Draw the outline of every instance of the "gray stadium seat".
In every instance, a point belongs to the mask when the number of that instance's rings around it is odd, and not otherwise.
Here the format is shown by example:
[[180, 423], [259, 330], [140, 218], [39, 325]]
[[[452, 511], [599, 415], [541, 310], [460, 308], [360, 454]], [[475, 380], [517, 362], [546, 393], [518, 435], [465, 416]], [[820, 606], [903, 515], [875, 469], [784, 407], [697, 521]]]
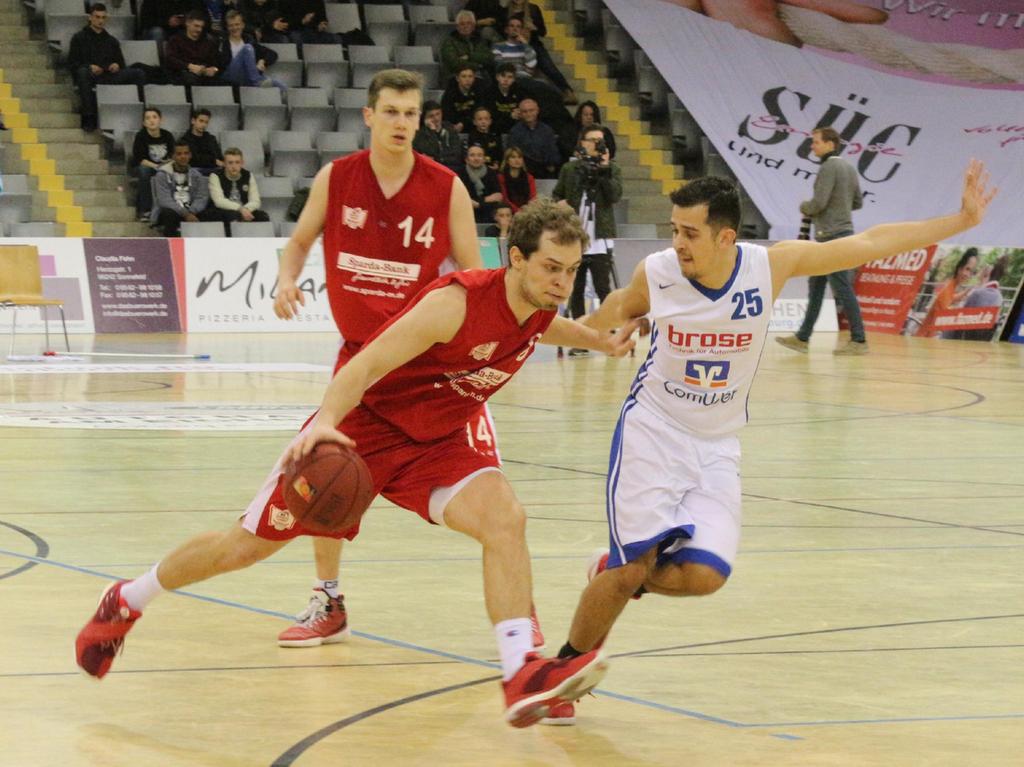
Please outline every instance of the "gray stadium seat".
[[185, 87], [180, 85], [151, 85], [144, 85], [143, 94], [143, 100], [146, 105], [158, 107], [162, 113], [162, 127], [177, 137], [181, 135], [190, 128], [190, 116], [192, 107], [187, 98]]
[[289, 89], [287, 95], [290, 131], [303, 131], [315, 136], [318, 132], [333, 131], [336, 123], [336, 116], [335, 109], [329, 103], [327, 90], [318, 88]]
[[392, 48], [407, 45], [409, 41], [409, 22], [405, 20], [404, 11], [401, 5], [384, 4], [380, 5], [366, 3], [362, 6], [365, 19], [367, 32], [377, 45]]
[[352, 88], [366, 88], [376, 73], [380, 70], [393, 66], [390, 49], [382, 46], [358, 46], [352, 45], [348, 51], [352, 74]]
[[362, 25], [359, 16], [359, 9], [357, 3], [336, 3], [330, 2], [325, 4], [328, 31], [341, 34], [356, 29], [361, 29]]
[[281, 92], [276, 88], [243, 87], [239, 89], [242, 114], [242, 122], [244, 130], [255, 132], [260, 138], [264, 147], [268, 147], [270, 133], [277, 130], [286, 130], [288, 117], [286, 106], [282, 102]]
[[440, 67], [434, 58], [433, 49], [427, 46], [419, 45], [415, 46], [402, 46], [394, 48], [394, 58], [396, 67], [420, 73], [424, 79], [425, 88], [436, 88], [438, 84]]
[[409, 7], [409, 20], [413, 25], [422, 24], [446, 24], [450, 21], [448, 9], [445, 7], [434, 5], [413, 5]]
[[267, 69], [267, 75], [283, 83], [289, 87], [301, 87], [303, 83], [303, 64], [299, 57], [296, 45], [292, 43], [276, 44], [267, 43], [266, 47], [275, 51], [278, 55], [277, 61]]
[[32, 202], [32, 191], [29, 185], [27, 175], [17, 174], [2, 175], [3, 186], [3, 192], [0, 196], [0, 221], [10, 225], [25, 221], [31, 218]]
[[[441, 44], [451, 33], [456, 28], [453, 22], [421, 22], [413, 24], [412, 37], [412, 43], [418, 46], [428, 46], [437, 51]], [[411, 11], [420, 8], [428, 8], [437, 6], [412, 6]]]
[[330, 89], [338, 87], [347, 87], [349, 82], [349, 66], [344, 56], [344, 51], [339, 45], [327, 44], [308, 44], [303, 46], [303, 58], [305, 66], [306, 87]]
[[315, 146], [319, 154], [319, 165], [323, 166], [335, 159], [359, 151], [360, 147], [360, 135], [344, 132], [327, 132], [316, 135]]
[[261, 200], [261, 209], [265, 211], [273, 222], [284, 221], [287, 209], [294, 194], [293, 183], [290, 178], [269, 177], [259, 178], [257, 182]]
[[224, 227], [222, 223], [218, 221], [199, 221], [195, 222], [183, 221], [180, 229], [181, 237], [186, 238], [223, 238], [225, 235]]
[[261, 222], [232, 221], [230, 225], [231, 237], [276, 237], [275, 225], [272, 221]]
[[365, 127], [362, 110], [366, 103], [366, 93], [364, 89], [350, 88], [339, 88], [334, 90], [334, 105], [337, 112], [337, 121], [336, 128], [338, 132], [361, 134]]
[[159, 48], [155, 40], [135, 40], [121, 39], [120, 44], [124, 58], [127, 65], [131, 65], [135, 63], [139, 63], [160, 67]]
[[272, 175], [277, 176], [284, 176], [292, 178], [315, 175], [319, 168], [317, 151], [313, 148], [310, 134], [302, 131], [278, 131], [272, 133], [270, 137], [270, 144]]
[[96, 88], [99, 126], [103, 132], [111, 138], [115, 149], [120, 148], [124, 131], [136, 131], [141, 127], [143, 112], [143, 105], [139, 100], [138, 88], [134, 85], [112, 85], [98, 84]]
[[193, 105], [196, 109], [205, 108], [211, 111], [211, 121], [208, 130], [216, 135], [226, 130], [236, 130], [239, 126], [239, 105], [235, 103], [233, 89], [231, 86], [210, 86], [193, 89]]
[[245, 167], [252, 173], [258, 176], [263, 174], [265, 169], [265, 163], [263, 142], [259, 132], [241, 129], [241, 131], [225, 131], [218, 137], [222, 147], [238, 147], [243, 153]]
[[287, 221], [281, 221], [277, 226], [278, 236], [283, 237], [291, 237], [294, 230], [297, 225], [297, 222]]

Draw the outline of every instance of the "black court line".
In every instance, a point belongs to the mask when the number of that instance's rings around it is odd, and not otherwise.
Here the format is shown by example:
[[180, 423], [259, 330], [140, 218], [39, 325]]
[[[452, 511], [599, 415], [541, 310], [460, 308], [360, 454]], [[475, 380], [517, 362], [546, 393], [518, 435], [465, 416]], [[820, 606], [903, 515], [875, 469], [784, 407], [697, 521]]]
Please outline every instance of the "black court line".
[[932, 520], [903, 515], [859, 509], [829, 504], [807, 501], [792, 500], [767, 496], [754, 495], [753, 497], [765, 500], [769, 500], [801, 506], [806, 506], [873, 516], [925, 523], [938, 527], [973, 530], [983, 532], [989, 532], [1003, 535], [1024, 536], [1024, 531], [1018, 531], [994, 528], [984, 526], [955, 523]]
[[935, 619], [879, 624], [853, 626], [758, 636], [672, 646], [615, 654], [611, 658], [644, 656], [657, 653], [664, 653], [673, 651], [775, 639], [809, 636], [878, 629], [979, 621], [1024, 618], [1024, 613], [1011, 614]]
[[392, 709], [428, 698], [486, 683], [495, 681], [501, 678], [498, 674], [479, 679], [423, 692], [374, 707], [328, 725], [294, 744], [272, 762], [271, 767], [289, 767], [307, 750], [330, 735], [368, 718]]
[[[34, 543], [36, 550], [34, 556], [40, 559], [47, 559], [50, 549], [49, 545], [43, 538], [31, 531], [16, 525], [0, 520], [0, 524], [24, 536]], [[0, 580], [16, 576], [40, 564], [36, 561], [29, 560], [13, 570], [6, 573], [0, 574]]]
[[818, 650], [753, 651], [727, 652], [703, 652], [653, 653], [640, 656], [646, 658], [677, 657], [714, 657], [805, 655], [902, 652], [954, 650], [1009, 649], [1024, 647], [1024, 644], [1013, 643], [1009, 644], [958, 645], [895, 647], [862, 648], [852, 649]]

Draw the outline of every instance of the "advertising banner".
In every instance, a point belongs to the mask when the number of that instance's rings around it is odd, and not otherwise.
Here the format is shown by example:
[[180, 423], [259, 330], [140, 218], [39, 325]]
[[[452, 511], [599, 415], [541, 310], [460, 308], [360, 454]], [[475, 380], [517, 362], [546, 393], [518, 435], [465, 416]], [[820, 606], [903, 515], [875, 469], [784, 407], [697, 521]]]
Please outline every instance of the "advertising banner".
[[854, 284], [866, 332], [899, 334], [903, 331], [909, 314], [919, 293], [937, 248], [933, 245], [927, 248], [898, 254], [891, 257], [870, 262], [859, 269]]
[[[38, 248], [43, 291], [45, 297], [63, 300], [68, 333], [95, 333], [90, 295], [90, 285], [83, 254], [83, 240], [76, 238], [0, 238], [0, 245], [32, 245]], [[44, 332], [43, 311], [47, 312], [50, 323], [50, 331], [60, 333], [60, 312], [55, 306], [44, 310], [22, 307], [17, 312], [17, 333], [40, 333]], [[12, 309], [0, 309], [0, 319], [9, 325]]]
[[179, 316], [176, 286], [168, 240], [155, 238], [141, 239], [104, 238], [83, 240], [85, 260], [88, 273], [96, 333], [135, 333], [178, 332], [182, 330]]
[[312, 248], [299, 281], [306, 302], [292, 321], [286, 322], [275, 317], [273, 306], [280, 253], [287, 241], [283, 238], [243, 239], [211, 239], [183, 239], [188, 332], [281, 332], [308, 331], [337, 332], [327, 300], [322, 246], [319, 240]]
[[959, 0], [955, 4], [922, 0], [846, 0], [825, 3], [686, 0], [607, 0], [607, 5], [682, 101], [770, 224], [772, 239], [796, 238], [800, 222], [799, 203], [810, 199], [820, 161], [811, 151], [811, 133], [816, 127], [834, 126], [844, 143], [841, 155], [857, 169], [865, 205], [852, 217], [856, 231], [883, 222], [920, 219], [956, 211], [964, 172], [971, 157], [984, 161], [1001, 191], [982, 224], [952, 240], [1012, 247], [1024, 245], [1024, 221], [1013, 198], [1024, 172], [1024, 11], [1018, 0]]

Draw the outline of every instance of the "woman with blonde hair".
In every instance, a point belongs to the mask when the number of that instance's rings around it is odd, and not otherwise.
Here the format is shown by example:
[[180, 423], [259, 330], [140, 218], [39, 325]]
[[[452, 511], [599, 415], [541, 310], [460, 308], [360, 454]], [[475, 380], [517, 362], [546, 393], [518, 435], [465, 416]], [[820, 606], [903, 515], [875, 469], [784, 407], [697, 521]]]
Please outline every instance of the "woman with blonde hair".
[[534, 177], [526, 170], [524, 153], [518, 147], [510, 147], [505, 151], [498, 176], [499, 183], [504, 199], [511, 205], [514, 214], [537, 195]]

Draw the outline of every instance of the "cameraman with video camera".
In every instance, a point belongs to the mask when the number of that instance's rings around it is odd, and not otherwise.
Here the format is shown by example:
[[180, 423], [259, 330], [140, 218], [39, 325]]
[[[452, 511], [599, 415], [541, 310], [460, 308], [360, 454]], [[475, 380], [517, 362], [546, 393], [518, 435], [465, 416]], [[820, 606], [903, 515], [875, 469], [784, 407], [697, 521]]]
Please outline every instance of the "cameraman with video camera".
[[[559, 203], [577, 212], [590, 239], [589, 246], [576, 277], [569, 303], [570, 315], [575, 319], [586, 313], [584, 297], [588, 270], [592, 276], [593, 284], [599, 299], [603, 301], [611, 289], [612, 252], [616, 235], [613, 207], [621, 198], [623, 189], [621, 171], [618, 165], [611, 161], [602, 126], [597, 124], [590, 124], [581, 131], [575, 158], [562, 166], [552, 196]], [[582, 349], [571, 349], [568, 353], [572, 356], [586, 355], [587, 351]]]

